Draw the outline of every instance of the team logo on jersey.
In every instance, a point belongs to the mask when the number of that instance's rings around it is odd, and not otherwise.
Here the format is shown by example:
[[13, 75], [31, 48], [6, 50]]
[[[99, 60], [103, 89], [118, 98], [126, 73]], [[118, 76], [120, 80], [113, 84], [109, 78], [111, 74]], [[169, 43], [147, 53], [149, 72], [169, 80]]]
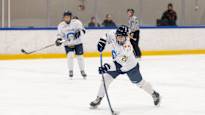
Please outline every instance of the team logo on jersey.
[[71, 32], [67, 34], [67, 37], [68, 41], [74, 40], [75, 39], [75, 35], [74, 37], [75, 33], [73, 32]]

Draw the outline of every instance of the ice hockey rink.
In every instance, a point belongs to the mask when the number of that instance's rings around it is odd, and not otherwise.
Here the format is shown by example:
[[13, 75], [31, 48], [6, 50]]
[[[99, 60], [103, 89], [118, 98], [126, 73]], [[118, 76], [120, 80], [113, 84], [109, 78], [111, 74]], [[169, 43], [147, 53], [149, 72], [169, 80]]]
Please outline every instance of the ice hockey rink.
[[[73, 80], [68, 79], [66, 59], [40, 59], [32, 60], [0, 61], [0, 115], [110, 115], [110, 113], [107, 102], [105, 98], [100, 106], [95, 110], [89, 109], [89, 103], [96, 98], [96, 96], [101, 80], [101, 76], [98, 74], [99, 58], [85, 58], [86, 65], [86, 69], [88, 76], [87, 80], [83, 80], [80, 74], [77, 63], [75, 63], [75, 75]], [[205, 55], [179, 55], [177, 56], [153, 56], [143, 57], [140, 63], [140, 67], [142, 74], [146, 80], [150, 82], [156, 90], [160, 92], [162, 96], [162, 102], [160, 107], [154, 107], [153, 102], [151, 97], [129, 81], [127, 77], [124, 75], [119, 76], [112, 84], [109, 90], [109, 94], [114, 111], [119, 111], [121, 115], [205, 115]], [[109, 62], [111, 58], [104, 58], [104, 62]]]

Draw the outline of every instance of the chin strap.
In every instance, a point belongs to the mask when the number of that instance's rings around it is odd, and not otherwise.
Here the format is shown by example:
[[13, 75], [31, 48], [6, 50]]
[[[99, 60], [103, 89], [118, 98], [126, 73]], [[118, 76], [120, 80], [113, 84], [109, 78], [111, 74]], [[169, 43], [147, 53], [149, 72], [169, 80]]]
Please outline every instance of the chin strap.
[[66, 24], [70, 24], [71, 21], [65, 21]]

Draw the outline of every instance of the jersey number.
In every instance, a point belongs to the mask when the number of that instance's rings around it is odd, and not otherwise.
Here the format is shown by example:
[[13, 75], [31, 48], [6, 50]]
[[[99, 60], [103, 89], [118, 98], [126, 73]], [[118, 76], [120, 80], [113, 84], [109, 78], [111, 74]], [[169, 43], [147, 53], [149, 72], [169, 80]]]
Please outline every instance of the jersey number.
[[124, 56], [121, 58], [122, 62], [126, 62], [128, 58], [127, 56]]

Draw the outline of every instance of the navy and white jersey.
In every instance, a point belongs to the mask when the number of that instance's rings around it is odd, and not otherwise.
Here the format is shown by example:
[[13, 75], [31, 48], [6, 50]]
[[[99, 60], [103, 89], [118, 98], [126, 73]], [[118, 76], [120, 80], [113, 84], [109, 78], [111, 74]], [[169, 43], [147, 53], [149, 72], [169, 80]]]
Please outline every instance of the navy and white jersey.
[[140, 26], [138, 18], [136, 16], [132, 16], [131, 18], [130, 16], [128, 23], [128, 27], [130, 28], [131, 32], [133, 32], [140, 29]]
[[[117, 42], [116, 37], [114, 33], [107, 33], [104, 39], [106, 40], [108, 45], [111, 45], [112, 49], [113, 59], [113, 61], [115, 61], [122, 66], [121, 69], [122, 72], [126, 72], [130, 70], [136, 66], [137, 65], [137, 61], [133, 52], [133, 48], [128, 37], [127, 37], [126, 41], [124, 45], [119, 45]], [[115, 65], [114, 63], [110, 63], [111, 67], [110, 71], [115, 71], [116, 69]]]
[[[82, 22], [76, 19], [72, 19], [70, 23], [70, 24], [65, 23], [64, 21], [59, 24], [58, 27], [58, 31], [57, 38], [61, 38], [65, 40], [64, 45], [67, 46], [72, 46], [80, 44], [82, 44], [82, 41], [84, 32], [82, 32], [82, 30], [86, 30], [85, 29], [82, 23], [80, 23]], [[75, 38], [75, 36], [74, 36], [76, 31], [79, 31], [77, 30], [81, 31], [81, 36], [79, 38]]]

